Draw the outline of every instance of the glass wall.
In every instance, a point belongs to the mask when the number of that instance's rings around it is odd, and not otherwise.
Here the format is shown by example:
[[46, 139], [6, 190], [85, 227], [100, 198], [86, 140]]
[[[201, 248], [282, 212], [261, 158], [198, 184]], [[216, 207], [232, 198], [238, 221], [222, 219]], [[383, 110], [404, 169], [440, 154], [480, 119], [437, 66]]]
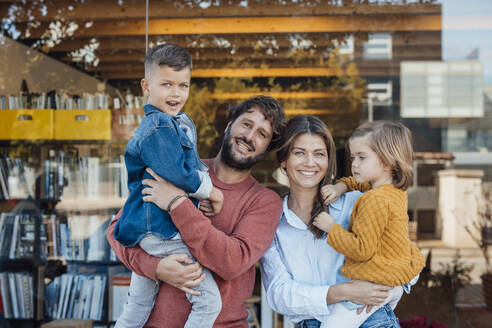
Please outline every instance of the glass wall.
[[[199, 135], [198, 149], [202, 157], [212, 157], [218, 152], [226, 122], [227, 108], [253, 95], [266, 94], [280, 99], [289, 117], [301, 114], [316, 115], [326, 122], [333, 134], [341, 157], [348, 134], [363, 121], [385, 119], [400, 120], [412, 130], [417, 153], [417, 185], [433, 189], [436, 170], [451, 167], [485, 170], [484, 181], [492, 181], [492, 2], [487, 0], [421, 0], [417, 1], [337, 0], [324, 1], [306, 0], [186, 0], [182, 1], [134, 0], [0, 0], [0, 152], [4, 159], [0, 200], [19, 200], [39, 192], [46, 206], [54, 206], [49, 200], [56, 200], [56, 208], [72, 214], [84, 211], [80, 204], [91, 204], [90, 215], [120, 208], [127, 194], [122, 156], [125, 146], [141, 119], [145, 102], [139, 85], [144, 72], [143, 62], [147, 48], [166, 42], [178, 43], [188, 49], [193, 58], [192, 88], [185, 110], [195, 121]], [[419, 231], [436, 236], [435, 207], [418, 207], [416, 197], [409, 215], [421, 223]], [[282, 187], [271, 177], [278, 164], [271, 153], [254, 171], [255, 178], [278, 192]], [[11, 209], [11, 202], [0, 205], [2, 211]], [[73, 110], [72, 116], [65, 117], [62, 109]], [[5, 171], [18, 178], [10, 182]], [[349, 173], [341, 163], [341, 175]]]
[[[25, 92], [41, 94], [54, 90], [68, 99], [83, 98], [84, 93], [103, 92], [108, 95], [108, 106], [113, 109], [124, 108], [130, 113], [118, 115], [119, 122], [128, 125], [138, 121], [138, 111], [132, 112], [142, 104], [139, 80], [142, 76], [146, 42], [149, 47], [164, 42], [175, 42], [187, 47], [194, 59], [194, 87], [187, 111], [196, 118], [201, 135], [201, 155], [214, 155], [213, 142], [217, 134], [210, 126], [222, 131], [225, 107], [253, 94], [268, 93], [280, 98], [290, 116], [302, 113], [318, 115], [330, 125], [340, 146], [349, 132], [362, 121], [369, 119], [400, 119], [415, 132], [417, 151], [455, 152], [458, 165], [490, 165], [490, 125], [491, 43], [490, 24], [491, 6], [488, 1], [420, 1], [199, 1], [166, 2], [150, 0], [147, 26], [145, 2], [139, 1], [2, 1], [2, 73], [0, 77], [1, 94], [5, 97]], [[120, 131], [113, 131], [113, 137], [126, 135]], [[472, 159], [471, 154], [481, 154], [481, 160]], [[6, 98], [2, 98], [3, 108], [8, 106]]]

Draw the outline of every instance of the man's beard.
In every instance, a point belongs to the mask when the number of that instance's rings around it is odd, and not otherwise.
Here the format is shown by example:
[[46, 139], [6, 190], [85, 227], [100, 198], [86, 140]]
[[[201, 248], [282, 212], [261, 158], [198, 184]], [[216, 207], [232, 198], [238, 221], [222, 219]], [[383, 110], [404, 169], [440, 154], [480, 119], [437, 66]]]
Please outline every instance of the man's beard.
[[[232, 153], [232, 138], [230, 133], [231, 125], [226, 129], [221, 149], [221, 161], [228, 166], [237, 170], [242, 171], [250, 170], [254, 165], [264, 158], [266, 151], [253, 157], [247, 157], [241, 160], [237, 160]], [[254, 152], [255, 147], [248, 141], [243, 137], [235, 137], [236, 140], [240, 140], [248, 145]]]

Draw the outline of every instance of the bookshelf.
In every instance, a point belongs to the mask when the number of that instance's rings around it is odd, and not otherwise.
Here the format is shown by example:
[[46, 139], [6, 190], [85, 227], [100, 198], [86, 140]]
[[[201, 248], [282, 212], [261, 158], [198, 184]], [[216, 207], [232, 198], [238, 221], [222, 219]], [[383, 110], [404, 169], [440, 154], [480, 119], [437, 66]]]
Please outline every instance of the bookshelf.
[[[109, 97], [101, 94], [92, 98], [88, 95], [79, 98], [59, 97], [55, 94], [34, 96], [22, 94], [16, 97], [0, 97], [0, 310], [13, 327], [40, 327], [52, 321], [68, 319], [93, 320], [94, 327], [107, 328], [111, 327], [122, 306], [120, 300], [128, 288], [129, 272], [120, 264], [112, 253], [106, 239], [107, 226], [116, 210], [122, 207], [128, 194], [123, 152], [131, 132], [139, 123], [139, 110], [109, 109], [112, 105]], [[128, 131], [113, 139], [112, 126], [115, 121]], [[91, 103], [86, 110], [81, 107]]]

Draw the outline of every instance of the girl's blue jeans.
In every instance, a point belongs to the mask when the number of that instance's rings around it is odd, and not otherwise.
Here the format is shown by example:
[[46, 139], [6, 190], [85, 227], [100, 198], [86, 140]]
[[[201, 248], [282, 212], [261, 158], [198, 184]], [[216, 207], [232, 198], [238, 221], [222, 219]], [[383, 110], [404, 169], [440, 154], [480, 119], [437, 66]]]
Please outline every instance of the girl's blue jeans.
[[[361, 328], [400, 328], [399, 322], [390, 305], [386, 304], [386, 305], [375, 312], [359, 327]], [[319, 328], [321, 324], [318, 320], [311, 319], [300, 321], [297, 328]]]

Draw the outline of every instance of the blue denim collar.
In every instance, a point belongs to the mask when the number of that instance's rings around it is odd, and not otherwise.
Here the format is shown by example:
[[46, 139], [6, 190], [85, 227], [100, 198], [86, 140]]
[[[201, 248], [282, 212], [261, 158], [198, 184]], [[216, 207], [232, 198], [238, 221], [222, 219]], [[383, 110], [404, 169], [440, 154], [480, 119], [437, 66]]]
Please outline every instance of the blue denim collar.
[[146, 104], [143, 108], [145, 115], [148, 115], [155, 112], [161, 112], [161, 111], [152, 105], [150, 104]]
[[[146, 116], [152, 113], [157, 112], [163, 113], [166, 114], [154, 106], [150, 104], [146, 104], [143, 108], [144, 112]], [[175, 116], [168, 115], [171, 117], [175, 118], [175, 119], [181, 116], [186, 114], [184, 112], [180, 112]]]

